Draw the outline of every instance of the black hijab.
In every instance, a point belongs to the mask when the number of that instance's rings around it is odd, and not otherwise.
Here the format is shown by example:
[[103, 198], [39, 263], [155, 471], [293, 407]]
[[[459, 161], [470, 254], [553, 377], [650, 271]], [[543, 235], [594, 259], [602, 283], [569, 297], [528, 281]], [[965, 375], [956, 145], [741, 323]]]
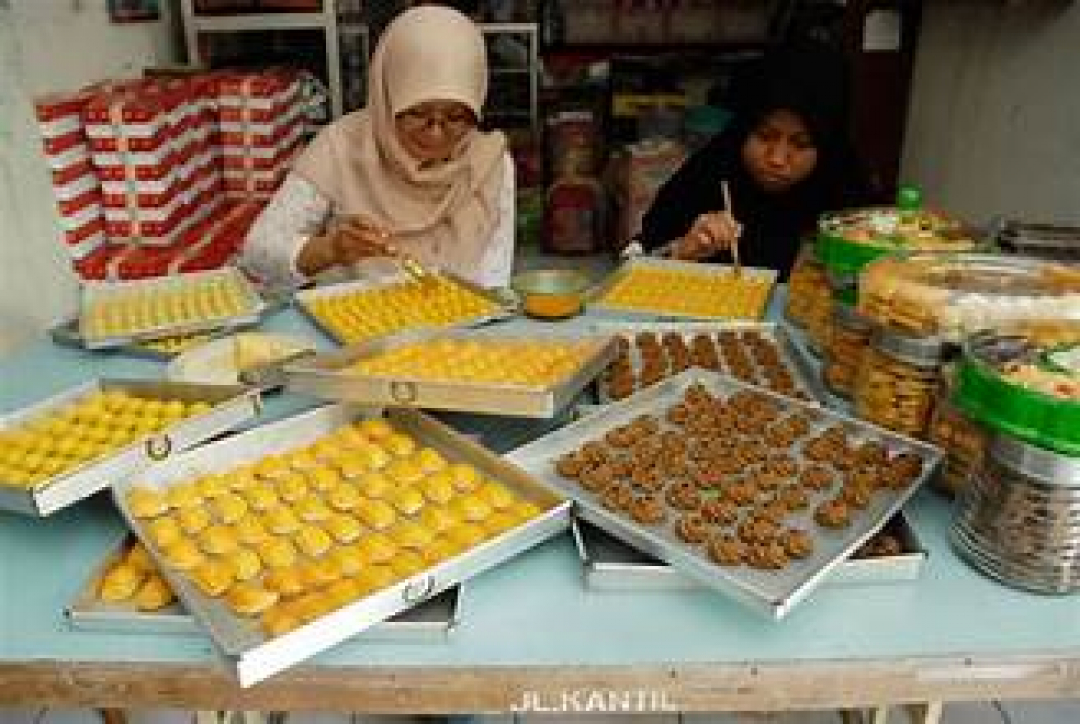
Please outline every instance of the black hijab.
[[[728, 104], [735, 115], [728, 127], [687, 160], [659, 191], [642, 224], [642, 242], [646, 248], [653, 248], [685, 234], [699, 214], [723, 209], [721, 180], [728, 180], [736, 220], [744, 225], [739, 251], [743, 265], [773, 268], [785, 280], [797, 253], [800, 236], [812, 230], [819, 215], [824, 211], [869, 203], [871, 199], [868, 185], [850, 142], [848, 132], [849, 100], [846, 66], [841, 55], [824, 46], [804, 44], [775, 49], [733, 79]], [[787, 109], [802, 118], [818, 150], [817, 165], [807, 178], [781, 193], [767, 193], [752, 178], [742, 162], [742, 148], [748, 136], [770, 112]], [[727, 261], [726, 252], [708, 261]]]

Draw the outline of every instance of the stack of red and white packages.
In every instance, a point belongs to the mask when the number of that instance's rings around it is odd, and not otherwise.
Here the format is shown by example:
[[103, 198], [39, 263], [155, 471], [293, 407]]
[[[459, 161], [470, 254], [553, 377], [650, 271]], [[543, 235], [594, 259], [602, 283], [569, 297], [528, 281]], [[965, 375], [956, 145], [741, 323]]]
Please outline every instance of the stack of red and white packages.
[[184, 79], [148, 79], [95, 84], [74, 93], [44, 97], [35, 104], [47, 161], [51, 169], [63, 232], [75, 269], [85, 278], [137, 278], [215, 267], [226, 263], [240, 246], [247, 228], [284, 177], [293, 154], [299, 146], [304, 121], [300, 74], [280, 71], [240, 73], [215, 72]]

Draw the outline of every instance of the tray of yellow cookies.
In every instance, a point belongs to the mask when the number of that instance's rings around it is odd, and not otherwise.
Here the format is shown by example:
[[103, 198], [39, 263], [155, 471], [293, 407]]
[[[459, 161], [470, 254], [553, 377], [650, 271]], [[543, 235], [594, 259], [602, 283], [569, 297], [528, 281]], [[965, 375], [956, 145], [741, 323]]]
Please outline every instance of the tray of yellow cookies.
[[423, 327], [469, 327], [512, 316], [516, 308], [493, 291], [484, 289], [446, 272], [432, 273], [422, 284], [401, 271], [366, 277], [358, 280], [322, 286], [298, 292], [295, 298], [300, 309], [325, 333], [340, 344], [347, 345]]
[[95, 349], [130, 346], [137, 342], [165, 337], [174, 337], [228, 326], [233, 327], [256, 323], [266, 304], [249, 280], [236, 268], [227, 268], [145, 279], [114, 282], [90, 281], [85, 283], [82, 290], [78, 335], [85, 347]]
[[102, 378], [81, 384], [0, 418], [0, 508], [33, 516], [45, 516], [77, 502], [152, 463], [236, 427], [259, 414], [259, 395], [246, 387], [235, 385], [212, 385], [146, 380]]
[[201, 447], [161, 463], [113, 488], [120, 510], [191, 614], [209, 634], [243, 686], [249, 686], [333, 646], [567, 529], [570, 503], [492, 453], [416, 410], [383, 411], [345, 403], [326, 406]]
[[592, 310], [627, 319], [693, 319], [704, 320], [727, 319], [760, 320], [764, 316], [777, 276], [775, 270], [743, 266], [738, 272], [730, 265], [693, 262], [647, 257], [636, 257], [627, 260], [591, 293], [589, 306]]
[[615, 341], [607, 336], [503, 333], [497, 330], [469, 331], [420, 330], [362, 343], [337, 352], [303, 360], [285, 368], [288, 389], [332, 400], [346, 400], [361, 403], [546, 418], [553, 417], [605, 368], [615, 356]]
[[[127, 633], [202, 635], [204, 631], [178, 600], [145, 547], [128, 533], [112, 545], [64, 612], [69, 626], [74, 630]], [[461, 619], [462, 586], [458, 585], [359, 634], [357, 639], [366, 641], [432, 643], [445, 641]]]

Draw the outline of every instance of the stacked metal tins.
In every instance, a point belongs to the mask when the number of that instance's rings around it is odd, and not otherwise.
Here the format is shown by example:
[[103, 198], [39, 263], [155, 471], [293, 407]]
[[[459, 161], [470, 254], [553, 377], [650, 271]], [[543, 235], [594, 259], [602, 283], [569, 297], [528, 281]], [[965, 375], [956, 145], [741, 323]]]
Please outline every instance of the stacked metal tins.
[[1046, 593], [1065, 593], [1080, 590], [1080, 321], [1054, 321], [1017, 323], [999, 331], [975, 334], [965, 342], [963, 360], [958, 372], [954, 401], [964, 414], [993, 431], [994, 436], [982, 467], [970, 479], [961, 494], [952, 536], [956, 550], [976, 567], [1010, 585]]

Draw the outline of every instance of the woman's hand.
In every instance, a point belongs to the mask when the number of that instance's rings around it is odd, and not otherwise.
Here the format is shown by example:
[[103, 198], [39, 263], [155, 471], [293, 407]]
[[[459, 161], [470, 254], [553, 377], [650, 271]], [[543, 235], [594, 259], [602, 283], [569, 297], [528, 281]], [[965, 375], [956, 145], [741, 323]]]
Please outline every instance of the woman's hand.
[[720, 251], [729, 249], [742, 233], [742, 227], [728, 212], [710, 212], [699, 215], [688, 232], [672, 246], [672, 256], [678, 259], [697, 261], [709, 257]]
[[335, 219], [324, 234], [312, 237], [304, 246], [297, 258], [297, 267], [304, 274], [310, 276], [336, 265], [350, 265], [367, 258], [390, 256], [394, 253], [389, 232], [366, 217], [358, 216], [351, 216]]

